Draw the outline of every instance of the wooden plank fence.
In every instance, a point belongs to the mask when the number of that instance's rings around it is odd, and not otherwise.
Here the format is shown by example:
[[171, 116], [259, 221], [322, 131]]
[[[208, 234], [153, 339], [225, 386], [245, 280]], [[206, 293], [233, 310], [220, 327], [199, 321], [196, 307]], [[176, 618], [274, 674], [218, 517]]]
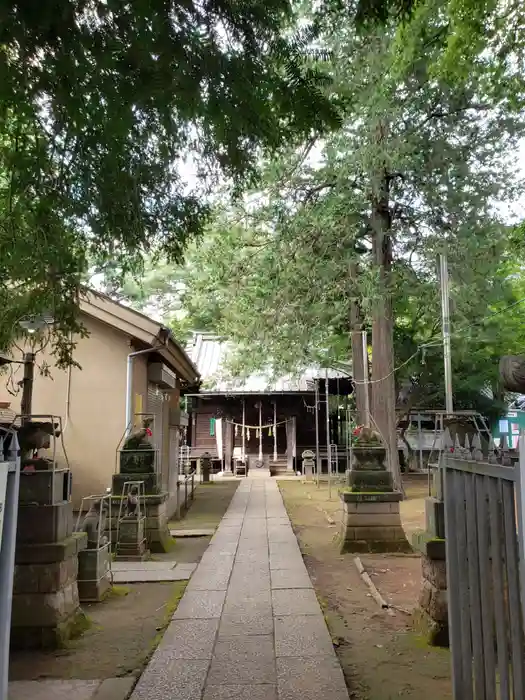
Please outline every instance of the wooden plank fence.
[[447, 431], [444, 436], [444, 454], [441, 464], [444, 498], [450, 638], [454, 700], [525, 700], [524, 590], [525, 576], [523, 538], [523, 499], [521, 473], [525, 460], [525, 437], [520, 438], [520, 461], [512, 466], [505, 444], [497, 452], [490, 445], [488, 455], [483, 455], [479, 435], [470, 446], [467, 436], [465, 445], [453, 444]]

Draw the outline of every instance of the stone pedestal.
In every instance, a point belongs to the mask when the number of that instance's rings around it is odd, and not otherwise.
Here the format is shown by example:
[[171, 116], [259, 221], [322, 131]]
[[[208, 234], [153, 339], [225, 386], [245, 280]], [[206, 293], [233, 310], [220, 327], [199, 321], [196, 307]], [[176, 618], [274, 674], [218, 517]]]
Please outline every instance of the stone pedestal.
[[122, 473], [114, 474], [112, 478], [112, 494], [117, 497], [121, 496], [125, 482], [136, 481], [144, 481], [144, 494], [159, 494], [162, 492], [162, 488], [159, 477], [155, 472], [149, 472], [151, 473], [135, 474], [130, 474]]
[[99, 548], [86, 549], [80, 552], [78, 559], [79, 563], [78, 570], [78, 586], [79, 598], [81, 602], [98, 602], [102, 600], [107, 596], [111, 589], [110, 571], [111, 557], [108, 544]]
[[[62, 646], [67, 640], [83, 631], [88, 624], [80, 608], [77, 583], [78, 555], [87, 545], [86, 533], [73, 534], [73, 522], [72, 505], [69, 499], [69, 473], [48, 471], [21, 475], [12, 613], [11, 646], [17, 649], [50, 649]], [[29, 499], [39, 498], [45, 503], [39, 504]]]
[[116, 545], [116, 558], [120, 559], [136, 561], [142, 561], [146, 559], [149, 553], [146, 546], [145, 529], [146, 519], [143, 515], [138, 517], [124, 517], [120, 522], [118, 528], [118, 539]]
[[340, 492], [341, 506], [340, 545], [342, 552], [409, 552], [411, 548], [406, 538], [401, 522], [399, 504], [402, 497], [401, 493], [392, 491], [383, 493], [347, 492]]
[[446, 572], [446, 554], [444, 534], [444, 503], [437, 498], [427, 498], [425, 503], [426, 525], [426, 530], [414, 533], [412, 541], [414, 548], [421, 552], [422, 570], [422, 586], [419, 599], [419, 606], [414, 615], [414, 621], [416, 629], [423, 634], [430, 645], [435, 646], [449, 646], [447, 581]]
[[124, 482], [133, 480], [144, 481], [145, 487], [145, 508], [146, 522], [145, 529], [147, 544], [150, 551], [154, 553], [163, 553], [171, 551], [174, 542], [170, 535], [168, 524], [169, 518], [175, 513], [177, 506], [177, 494], [163, 491], [157, 474], [114, 474], [113, 479], [113, 493], [111, 518], [113, 531], [112, 540], [116, 545], [116, 525], [119, 515], [119, 498], [122, 493]]
[[[168, 524], [170, 515], [173, 515], [176, 509], [176, 494], [171, 498], [167, 491], [157, 494], [147, 494], [144, 499], [145, 507], [145, 535], [148, 549], [153, 553], [163, 553], [171, 551], [174, 541], [170, 534]], [[119, 498], [113, 498], [112, 502], [111, 525], [112, 531], [111, 535], [113, 544], [116, 544], [116, 529], [119, 516], [119, 508], [120, 502]]]

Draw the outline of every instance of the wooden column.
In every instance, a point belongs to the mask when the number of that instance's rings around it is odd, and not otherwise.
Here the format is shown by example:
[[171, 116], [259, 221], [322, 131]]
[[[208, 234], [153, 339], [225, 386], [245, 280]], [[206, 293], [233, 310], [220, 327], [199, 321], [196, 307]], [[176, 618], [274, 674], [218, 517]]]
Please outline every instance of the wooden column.
[[287, 447], [287, 471], [294, 471], [294, 459], [296, 455], [296, 418], [292, 417], [287, 420], [286, 425]]
[[230, 415], [225, 422], [225, 430], [224, 449], [225, 461], [224, 470], [227, 471], [231, 470], [232, 464], [233, 445], [234, 439], [234, 427], [232, 423], [227, 422], [232, 419]]

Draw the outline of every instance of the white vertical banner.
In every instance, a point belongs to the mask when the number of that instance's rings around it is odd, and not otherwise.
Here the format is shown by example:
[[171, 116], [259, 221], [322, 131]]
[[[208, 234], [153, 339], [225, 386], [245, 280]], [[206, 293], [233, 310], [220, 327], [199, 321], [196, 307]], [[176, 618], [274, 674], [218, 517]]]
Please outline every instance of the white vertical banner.
[[222, 464], [223, 456], [223, 437], [222, 418], [217, 418], [215, 422], [215, 433], [217, 449], [218, 458], [220, 459]]
[[4, 516], [6, 505], [6, 494], [7, 488], [8, 470], [8, 466], [9, 466], [7, 462], [0, 462], [0, 548], [1, 550]]

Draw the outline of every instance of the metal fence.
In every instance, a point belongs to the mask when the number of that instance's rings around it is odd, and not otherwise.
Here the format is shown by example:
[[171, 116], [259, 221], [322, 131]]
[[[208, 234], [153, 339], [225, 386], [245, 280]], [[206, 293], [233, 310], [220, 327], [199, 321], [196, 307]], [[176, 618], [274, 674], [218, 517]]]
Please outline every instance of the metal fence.
[[444, 496], [450, 639], [452, 659], [452, 681], [455, 700], [522, 700], [525, 696], [525, 669], [523, 609], [524, 574], [522, 485], [520, 471], [525, 461], [525, 439], [521, 437], [520, 462], [513, 466], [505, 448], [496, 453], [491, 445], [488, 455], [483, 455], [479, 436], [470, 446], [467, 436], [465, 446], [451, 444], [450, 435], [444, 434], [445, 457], [442, 462]]

